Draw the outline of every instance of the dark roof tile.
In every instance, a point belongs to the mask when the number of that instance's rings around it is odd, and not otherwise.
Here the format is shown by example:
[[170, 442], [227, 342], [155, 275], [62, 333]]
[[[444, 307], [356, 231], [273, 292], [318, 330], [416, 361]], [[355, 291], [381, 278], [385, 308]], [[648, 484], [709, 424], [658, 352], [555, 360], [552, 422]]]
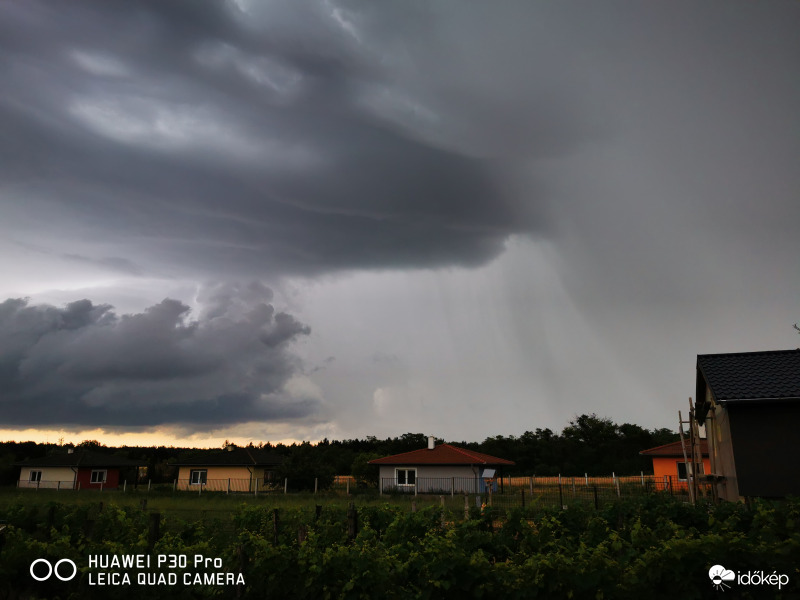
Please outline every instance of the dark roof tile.
[[800, 399], [800, 349], [776, 351], [697, 355], [697, 371], [704, 379], [716, 400], [720, 402], [742, 400], [785, 399]]
[[31, 467], [111, 467], [132, 467], [145, 464], [146, 461], [137, 461], [91, 451], [84, 451], [78, 450], [72, 453], [63, 452], [42, 457], [34, 458], [30, 458], [15, 464], [18, 466]]
[[236, 447], [231, 450], [207, 451], [198, 453], [192, 456], [170, 463], [175, 466], [276, 466], [283, 463], [284, 457], [269, 450]]

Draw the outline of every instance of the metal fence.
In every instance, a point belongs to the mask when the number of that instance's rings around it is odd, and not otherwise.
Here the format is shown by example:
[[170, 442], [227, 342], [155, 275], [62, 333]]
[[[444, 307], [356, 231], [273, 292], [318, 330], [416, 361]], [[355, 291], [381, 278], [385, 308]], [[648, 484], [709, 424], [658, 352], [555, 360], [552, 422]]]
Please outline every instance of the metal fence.
[[[669, 476], [661, 477], [643, 475], [620, 477], [614, 475], [607, 477], [536, 477], [502, 477], [488, 480], [473, 478], [418, 477], [411, 483], [398, 484], [395, 478], [382, 478], [379, 485], [380, 494], [408, 494], [413, 495], [428, 494], [449, 495], [480, 494], [485, 501], [498, 506], [523, 506], [537, 502], [549, 505], [563, 506], [576, 502], [598, 504], [610, 499], [660, 493], [689, 498], [688, 481]], [[709, 484], [699, 484], [699, 497], [711, 497], [711, 488]]]

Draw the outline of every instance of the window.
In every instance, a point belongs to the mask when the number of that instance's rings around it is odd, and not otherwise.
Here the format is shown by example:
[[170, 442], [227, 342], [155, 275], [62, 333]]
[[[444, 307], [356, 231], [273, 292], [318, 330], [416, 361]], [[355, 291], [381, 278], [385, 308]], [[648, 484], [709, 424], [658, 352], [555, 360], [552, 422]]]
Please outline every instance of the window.
[[29, 481], [32, 482], [40, 482], [41, 480], [42, 475], [42, 471], [40, 470], [31, 470], [29, 474]]
[[93, 470], [91, 473], [91, 477], [90, 481], [94, 484], [99, 483], [105, 483], [107, 479], [107, 470]]
[[[677, 463], [678, 479], [680, 481], [687, 481], [687, 464], [681, 461]], [[704, 467], [702, 463], [698, 463], [698, 471], [701, 476], [704, 472]], [[692, 471], [692, 467], [691, 462], [688, 466], [688, 471], [691, 475]]]
[[190, 471], [190, 485], [205, 485], [207, 482], [207, 469], [197, 469]]
[[404, 485], [409, 486], [414, 486], [416, 483], [416, 469], [396, 469], [396, 480], [398, 486]]

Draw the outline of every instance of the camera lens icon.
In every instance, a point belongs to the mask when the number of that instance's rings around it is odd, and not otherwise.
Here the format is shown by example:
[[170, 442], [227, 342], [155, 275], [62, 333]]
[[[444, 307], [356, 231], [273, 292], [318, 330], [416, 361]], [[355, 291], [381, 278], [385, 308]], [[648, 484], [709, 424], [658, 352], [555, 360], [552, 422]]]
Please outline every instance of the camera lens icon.
[[[77, 566], [71, 559], [62, 559], [58, 561], [53, 565], [46, 559], [40, 558], [33, 561], [30, 566], [30, 573], [32, 578], [40, 582], [48, 580], [53, 574], [58, 579], [65, 582], [72, 580], [77, 575]], [[46, 575], [40, 576], [35, 573], [35, 566], [40, 563], [46, 566]], [[72, 565], [71, 574], [65, 575], [69, 570], [69, 566], [62, 567], [62, 565]]]

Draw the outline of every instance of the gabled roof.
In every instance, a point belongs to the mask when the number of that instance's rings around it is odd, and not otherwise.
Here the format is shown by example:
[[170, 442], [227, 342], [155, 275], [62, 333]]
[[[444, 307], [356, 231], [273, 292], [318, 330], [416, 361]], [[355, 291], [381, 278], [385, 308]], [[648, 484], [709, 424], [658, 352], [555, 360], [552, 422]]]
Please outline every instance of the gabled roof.
[[91, 451], [77, 450], [72, 453], [64, 452], [37, 458], [30, 458], [16, 464], [16, 466], [33, 467], [67, 467], [86, 468], [103, 467], [107, 468], [128, 467], [133, 467], [145, 464], [144, 461], [137, 461]]
[[283, 463], [284, 457], [269, 450], [236, 447], [229, 450], [205, 451], [172, 463], [175, 466], [276, 466]]
[[369, 464], [386, 465], [515, 465], [512, 461], [473, 451], [446, 444], [440, 444], [431, 449], [427, 448], [371, 460]]
[[790, 401], [800, 400], [800, 349], [793, 350], [697, 355], [696, 401], [696, 413], [700, 424], [704, 421], [708, 408], [706, 401], [706, 385], [710, 389], [714, 400], [724, 405], [729, 402], [739, 403], [745, 402]]
[[[683, 457], [683, 451], [681, 447], [681, 441], [679, 440], [674, 442], [642, 451], [638, 454], [656, 457]], [[699, 441], [700, 450], [703, 457], [709, 457], [708, 440], [702, 437]], [[691, 457], [691, 447], [688, 439], [683, 441], [687, 457]]]

